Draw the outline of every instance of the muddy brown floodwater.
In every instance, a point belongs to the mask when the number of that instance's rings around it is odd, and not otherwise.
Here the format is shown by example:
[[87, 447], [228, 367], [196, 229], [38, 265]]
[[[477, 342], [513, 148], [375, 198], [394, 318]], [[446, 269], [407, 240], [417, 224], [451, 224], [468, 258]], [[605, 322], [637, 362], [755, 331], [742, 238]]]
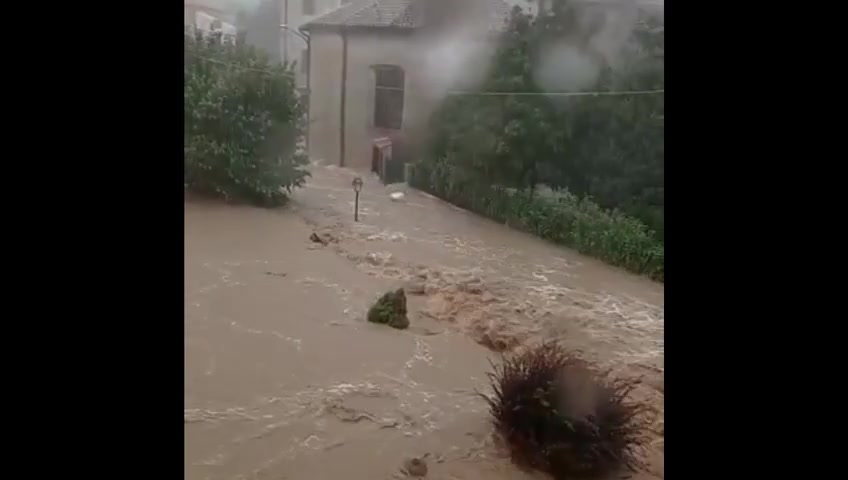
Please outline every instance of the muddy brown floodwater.
[[[365, 174], [358, 224], [352, 221], [353, 196], [350, 184], [355, 173], [344, 169], [314, 166], [308, 187], [295, 192], [291, 203], [283, 209], [268, 210], [190, 199], [185, 202], [185, 474], [186, 480], [251, 479], [365, 480], [401, 478], [400, 468], [409, 457], [428, 455], [428, 479], [528, 479], [545, 477], [515, 469], [495, 442], [484, 402], [474, 391], [489, 392], [486, 375], [498, 352], [552, 337], [619, 375], [636, 375], [646, 379], [636, 394], [655, 407], [654, 440], [644, 455], [649, 467], [632, 478], [663, 478], [663, 359], [664, 287], [461, 210], [401, 185], [385, 187]], [[382, 292], [400, 286], [407, 288], [411, 327], [405, 332], [370, 324], [364, 319], [368, 307]], [[308, 240], [313, 231], [330, 240], [326, 246]], [[400, 190], [407, 192], [401, 201], [393, 201], [388, 194]]]

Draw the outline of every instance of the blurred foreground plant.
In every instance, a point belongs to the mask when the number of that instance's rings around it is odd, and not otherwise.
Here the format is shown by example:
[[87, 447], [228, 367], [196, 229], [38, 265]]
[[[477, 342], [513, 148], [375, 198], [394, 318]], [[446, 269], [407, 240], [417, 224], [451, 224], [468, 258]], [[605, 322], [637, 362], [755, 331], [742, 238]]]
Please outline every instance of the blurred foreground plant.
[[493, 390], [493, 396], [483, 396], [489, 405], [495, 428], [508, 445], [513, 461], [519, 465], [541, 470], [550, 474], [557, 480], [578, 477], [596, 477], [623, 468], [634, 470], [643, 464], [638, 460], [637, 451], [646, 441], [646, 407], [627, 398], [636, 381], [613, 379], [591, 368], [588, 364], [570, 355], [557, 343], [545, 343], [508, 357], [489, 374]]

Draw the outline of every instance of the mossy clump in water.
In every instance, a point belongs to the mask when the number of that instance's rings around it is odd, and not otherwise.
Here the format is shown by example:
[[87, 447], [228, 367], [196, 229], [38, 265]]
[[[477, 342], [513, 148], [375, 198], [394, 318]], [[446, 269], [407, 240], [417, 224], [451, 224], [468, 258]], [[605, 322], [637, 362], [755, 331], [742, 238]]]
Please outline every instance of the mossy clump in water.
[[483, 396], [489, 404], [495, 428], [508, 444], [513, 461], [522, 466], [538, 469], [550, 474], [557, 480], [580, 477], [597, 477], [624, 467], [634, 470], [641, 464], [634, 451], [646, 441], [645, 406], [628, 401], [627, 397], [637, 382], [630, 380], [616, 380], [596, 371], [584, 362], [570, 355], [557, 343], [545, 343], [507, 358], [489, 374], [494, 392], [492, 397]]
[[407, 317], [406, 298], [404, 288], [397, 289], [399, 290], [389, 292], [383, 295], [369, 310], [367, 318], [369, 322], [388, 325], [394, 328], [401, 329], [406, 329], [409, 325], [409, 321]]

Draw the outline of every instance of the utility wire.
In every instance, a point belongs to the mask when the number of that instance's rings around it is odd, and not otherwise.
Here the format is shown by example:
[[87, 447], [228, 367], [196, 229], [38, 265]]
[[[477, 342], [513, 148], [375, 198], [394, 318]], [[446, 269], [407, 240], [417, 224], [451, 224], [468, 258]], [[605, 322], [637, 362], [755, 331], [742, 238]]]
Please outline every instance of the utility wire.
[[[658, 89], [654, 90], [626, 91], [601, 91], [579, 92], [483, 92], [461, 91], [449, 91], [447, 95], [462, 96], [560, 96], [564, 97], [575, 96], [614, 96], [643, 95], [664, 94], [665, 89]], [[190, 54], [194, 57], [205, 60], [209, 62], [240, 69], [273, 75], [281, 75], [294, 76], [295, 74], [289, 71], [279, 72], [254, 68], [234, 63], [222, 61], [217, 59], [193, 53]]]
[[449, 91], [447, 95], [480, 96], [608, 96], [639, 95], [664, 94], [664, 89], [658, 89], [656, 90], [628, 91], [603, 91], [581, 92], [480, 92], [458, 91]]
[[268, 74], [269, 75], [279, 75], [294, 76], [295, 74], [291, 72], [287, 71], [280, 72], [254, 68], [245, 66], [240, 64], [222, 61], [217, 59], [193, 53], [189, 54], [194, 58], [198, 58], [209, 62], [218, 64], [226, 66], [233, 68], [239, 68], [243, 70], [251, 71]]

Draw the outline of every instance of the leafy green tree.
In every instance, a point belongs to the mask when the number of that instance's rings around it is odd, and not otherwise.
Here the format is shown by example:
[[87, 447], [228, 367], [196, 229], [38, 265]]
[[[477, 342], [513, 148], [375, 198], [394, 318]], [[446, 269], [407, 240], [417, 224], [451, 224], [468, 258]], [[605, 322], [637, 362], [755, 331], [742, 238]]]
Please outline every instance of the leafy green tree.
[[[543, 61], [544, 46], [563, 41], [589, 56], [600, 68], [595, 84], [587, 89], [594, 91], [661, 90], [664, 86], [662, 49], [664, 44], [662, 25], [652, 18], [643, 18], [614, 64], [593, 47], [593, 39], [604, 25], [586, 21], [576, 5], [567, 0], [551, 0], [542, 12], [534, 17], [514, 7], [493, 59], [490, 72], [480, 87], [481, 92], [500, 92], [508, 95], [450, 95], [431, 120], [431, 140], [428, 154], [417, 164], [413, 183], [460, 205], [502, 220], [518, 215], [517, 223], [545, 237], [573, 245], [641, 272], [649, 263], [656, 279], [662, 277], [664, 134], [664, 95], [549, 96], [536, 78]], [[539, 183], [589, 201], [556, 200], [558, 208], [549, 209], [534, 201], [535, 190]], [[552, 218], [573, 213], [581, 218], [602, 215], [592, 221], [592, 238], [555, 229], [577, 228], [575, 221]], [[601, 243], [618, 250], [605, 252], [598, 249]], [[615, 235], [599, 233], [602, 228], [616, 229]], [[594, 240], [620, 238], [613, 243]], [[623, 219], [622, 213], [639, 220]], [[521, 195], [504, 193], [517, 190]]]
[[307, 162], [307, 155], [298, 144], [303, 135], [304, 108], [297, 97], [293, 74], [289, 65], [273, 65], [263, 53], [239, 40], [225, 37], [219, 33], [206, 34], [198, 30], [187, 30], [184, 39], [185, 52], [184, 81], [184, 163], [186, 184], [193, 190], [269, 205], [281, 204], [294, 187], [302, 186], [309, 174], [304, 168]]

